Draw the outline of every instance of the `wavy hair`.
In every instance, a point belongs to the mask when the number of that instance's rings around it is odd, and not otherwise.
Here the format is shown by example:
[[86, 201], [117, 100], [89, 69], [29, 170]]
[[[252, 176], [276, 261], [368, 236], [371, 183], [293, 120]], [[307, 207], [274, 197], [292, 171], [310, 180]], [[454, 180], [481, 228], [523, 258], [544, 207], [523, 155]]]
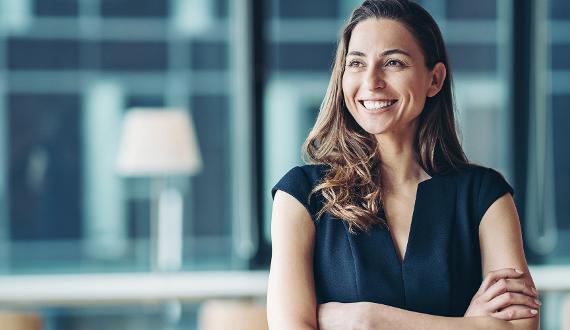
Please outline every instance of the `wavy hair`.
[[413, 34], [423, 52], [426, 67], [431, 70], [437, 62], [443, 63], [448, 69], [446, 78], [438, 94], [426, 100], [424, 108], [419, 118], [414, 145], [417, 162], [428, 174], [440, 174], [466, 166], [468, 162], [460, 143], [455, 122], [452, 81], [445, 45], [440, 31], [436, 23], [429, 13], [418, 4], [407, 0], [367, 0], [354, 10], [339, 39], [330, 81], [316, 121], [303, 146], [303, 155], [306, 162], [326, 164], [330, 166], [321, 182], [313, 189], [312, 194], [320, 191], [324, 199], [324, 204], [318, 215], [319, 219], [326, 211], [334, 217], [348, 222], [350, 232], [355, 233], [357, 229], [366, 231], [375, 225], [386, 225], [386, 220], [379, 217], [379, 212], [383, 205], [382, 186], [380, 171], [381, 159], [374, 136], [361, 128], [352, 117], [344, 102], [342, 83], [348, 46], [352, 32], [356, 25], [365, 20], [372, 18], [381, 18], [393, 20], [402, 23]]

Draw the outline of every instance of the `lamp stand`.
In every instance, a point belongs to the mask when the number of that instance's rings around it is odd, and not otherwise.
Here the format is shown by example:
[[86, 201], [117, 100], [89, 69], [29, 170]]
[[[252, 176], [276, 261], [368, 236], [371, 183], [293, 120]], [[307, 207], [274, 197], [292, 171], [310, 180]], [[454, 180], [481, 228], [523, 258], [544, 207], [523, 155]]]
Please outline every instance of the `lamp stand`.
[[167, 178], [152, 178], [153, 192], [153, 204], [156, 205], [151, 212], [151, 266], [153, 271], [159, 272], [180, 270], [182, 266], [183, 215], [183, 199], [180, 190], [170, 186]]

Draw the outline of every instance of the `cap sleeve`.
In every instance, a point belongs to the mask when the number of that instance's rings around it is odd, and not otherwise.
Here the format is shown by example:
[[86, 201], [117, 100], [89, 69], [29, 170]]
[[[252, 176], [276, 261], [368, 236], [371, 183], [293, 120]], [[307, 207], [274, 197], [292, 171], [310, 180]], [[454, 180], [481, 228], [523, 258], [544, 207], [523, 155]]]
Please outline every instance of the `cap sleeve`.
[[309, 198], [310, 193], [312, 190], [311, 182], [305, 172], [298, 166], [293, 168], [283, 176], [271, 190], [273, 199], [278, 189], [292, 196], [296, 199], [306, 208], [313, 219], [314, 219], [314, 215]]
[[477, 214], [479, 221], [480, 221], [487, 210], [497, 199], [507, 193], [514, 194], [513, 188], [511, 187], [500, 173], [492, 169], [486, 169], [483, 174], [478, 195], [477, 210]]

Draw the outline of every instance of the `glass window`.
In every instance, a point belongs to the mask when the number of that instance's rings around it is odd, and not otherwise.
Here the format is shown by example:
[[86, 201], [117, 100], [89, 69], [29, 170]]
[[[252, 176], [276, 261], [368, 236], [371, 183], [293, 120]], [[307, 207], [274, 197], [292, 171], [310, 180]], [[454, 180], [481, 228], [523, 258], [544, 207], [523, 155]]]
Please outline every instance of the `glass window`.
[[[88, 2], [39, 1], [4, 7], [0, 16], [12, 18], [0, 26], [0, 128], [0, 179], [0, 274], [151, 271], [153, 224], [156, 215], [155, 177], [126, 178], [118, 175], [117, 156], [123, 115], [133, 107], [173, 107], [185, 109], [192, 115], [203, 164], [202, 170], [193, 177], [178, 176], [169, 178], [167, 184], [181, 191], [183, 199], [183, 270], [244, 269], [256, 248], [256, 243], [247, 229], [255, 226], [254, 220], [243, 215], [253, 214], [249, 185], [252, 174], [251, 167], [242, 165], [244, 159], [252, 159], [251, 141], [243, 138], [252, 115], [243, 96], [249, 94], [248, 61], [244, 53], [250, 45], [245, 24], [250, 18], [229, 10], [236, 5], [227, 0], [207, 1], [99, 1], [100, 11]], [[169, 15], [171, 6], [176, 8], [175, 14]], [[77, 18], [63, 17], [79, 13]]]
[[140, 42], [124, 41], [120, 42], [114, 41], [103, 41], [100, 46], [100, 56], [101, 69], [109, 71], [159, 71], [163, 72], [167, 70], [167, 44], [164, 42]]
[[563, 1], [552, 0], [548, 2], [536, 4], [533, 13], [534, 25], [532, 51], [532, 73], [534, 78], [531, 82], [531, 106], [529, 116], [529, 145], [526, 225], [527, 243], [534, 258], [546, 264], [567, 262], [570, 258], [569, 249], [570, 234], [568, 220], [570, 215], [564, 206], [569, 202], [567, 188], [570, 183], [566, 168], [570, 163], [565, 143], [568, 139], [567, 126], [570, 122], [567, 109], [570, 104], [569, 74], [570, 63], [566, 58], [570, 51], [570, 40], [565, 32], [570, 24], [570, 18], [557, 11], [565, 11]]
[[[527, 254], [531, 259], [544, 273], [545, 278], [552, 282], [567, 278], [562, 272], [567, 271], [570, 258], [570, 213], [566, 207], [570, 202], [569, 192], [570, 178], [568, 171], [570, 164], [567, 142], [570, 137], [568, 130], [570, 123], [569, 109], [570, 105], [570, 63], [568, 59], [570, 52], [570, 40], [568, 33], [570, 26], [570, 7], [567, 1], [555, 0], [541, 2], [532, 2], [532, 35], [530, 39], [531, 59], [530, 101], [528, 125], [526, 211], [524, 215], [524, 231]], [[568, 284], [563, 291], [545, 292], [544, 303], [547, 317], [542, 319], [544, 328], [563, 328], [568, 319], [568, 314], [563, 311], [564, 306], [568, 306]]]
[[[57, 39], [46, 40], [29, 38], [22, 38], [14, 37], [6, 40], [7, 60], [7, 64], [10, 69], [17, 70], [61, 70], [68, 69], [75, 70], [79, 69], [80, 63], [80, 44], [77, 40]], [[37, 55], [42, 53], [42, 57]]]
[[190, 44], [190, 51], [193, 55], [191, 59], [191, 65], [192, 69], [205, 70], [227, 70], [229, 65], [228, 54], [228, 46], [226, 42], [212, 41], [195, 41]]
[[23, 243], [36, 240], [65, 240], [81, 238], [80, 187], [81, 168], [80, 152], [80, 135], [78, 131], [79, 112], [75, 111], [81, 101], [77, 95], [23, 94], [9, 94], [8, 98], [9, 118], [9, 139], [10, 197], [10, 235], [13, 242]]
[[101, 6], [101, 15], [108, 17], [166, 17], [169, 12], [169, 1], [143, 0], [100, 0]]
[[272, 8], [272, 12], [276, 17], [288, 19], [289, 18], [293, 19], [304, 18], [314, 19], [315, 18], [334, 18], [338, 16], [338, 4], [339, 0], [317, 0], [313, 1], [293, 0], [288, 1], [279, 1], [271, 3]]
[[331, 42], [312, 43], [292, 42], [283, 42], [272, 46], [269, 51], [275, 56], [269, 56], [269, 65], [271, 69], [280, 72], [297, 72], [304, 74], [313, 72], [318, 73], [326, 72], [329, 68], [334, 58], [335, 44]]
[[463, 0], [457, 1], [445, 1], [445, 5], [446, 15], [448, 19], [474, 20], [487, 19], [497, 19], [498, 10], [496, 1], [492, 0], [487, 0], [475, 2]]
[[494, 73], [497, 69], [497, 48], [495, 45], [477, 44], [467, 43], [463, 44], [458, 42], [459, 43], [454, 43], [448, 46], [448, 50], [451, 63], [452, 70], [467, 73], [471, 72], [474, 73], [481, 72]]
[[79, 9], [79, 2], [75, 0], [52, 0], [48, 1], [42, 0], [34, 0], [34, 13], [38, 16], [77, 16]]

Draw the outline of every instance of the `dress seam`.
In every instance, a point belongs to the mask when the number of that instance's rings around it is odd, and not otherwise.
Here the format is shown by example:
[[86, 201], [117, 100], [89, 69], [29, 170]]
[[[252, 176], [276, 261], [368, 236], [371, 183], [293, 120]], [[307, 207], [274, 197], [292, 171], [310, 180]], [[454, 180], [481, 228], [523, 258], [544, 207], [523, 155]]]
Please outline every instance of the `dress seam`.
[[[356, 264], [356, 260], [354, 254], [354, 250], [352, 242], [350, 239], [349, 235], [350, 235], [348, 231], [346, 230], [345, 231], [345, 234], [348, 241], [351, 252], [353, 268], [354, 269], [355, 281], [356, 290], [357, 296], [357, 300], [360, 301], [362, 300], [358, 282], [358, 272]], [[346, 229], [346, 222], [345, 224], [345, 230]]]
[[405, 278], [404, 269], [404, 265], [402, 262], [400, 269], [402, 285], [403, 295], [403, 300], [404, 306], [407, 310], [408, 309], [407, 298], [406, 282], [404, 276]]

